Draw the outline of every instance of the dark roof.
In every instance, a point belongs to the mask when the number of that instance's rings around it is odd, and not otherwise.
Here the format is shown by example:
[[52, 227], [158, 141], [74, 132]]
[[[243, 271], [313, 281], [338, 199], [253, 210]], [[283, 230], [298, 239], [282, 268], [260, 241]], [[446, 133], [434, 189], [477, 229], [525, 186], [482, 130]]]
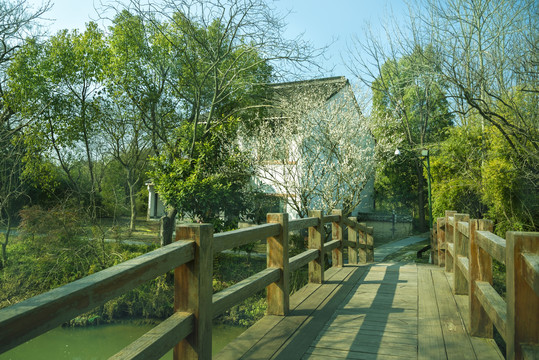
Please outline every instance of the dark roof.
[[327, 100], [336, 94], [349, 83], [345, 76], [340, 76], [338, 77], [333, 77], [300, 81], [282, 83], [270, 84], [270, 91], [275, 92], [279, 96], [293, 96], [296, 91], [308, 92], [317, 91]]

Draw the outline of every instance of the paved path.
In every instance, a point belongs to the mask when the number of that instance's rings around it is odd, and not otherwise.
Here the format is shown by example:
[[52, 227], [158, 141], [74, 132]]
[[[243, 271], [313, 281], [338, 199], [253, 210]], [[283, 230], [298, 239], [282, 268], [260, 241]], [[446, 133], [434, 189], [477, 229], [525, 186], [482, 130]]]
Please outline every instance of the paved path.
[[398, 251], [404, 247], [423, 241], [428, 240], [428, 232], [423, 234], [417, 235], [409, 237], [383, 245], [379, 247], [375, 247], [374, 252], [374, 258], [375, 262], [379, 262], [384, 260], [387, 256]]

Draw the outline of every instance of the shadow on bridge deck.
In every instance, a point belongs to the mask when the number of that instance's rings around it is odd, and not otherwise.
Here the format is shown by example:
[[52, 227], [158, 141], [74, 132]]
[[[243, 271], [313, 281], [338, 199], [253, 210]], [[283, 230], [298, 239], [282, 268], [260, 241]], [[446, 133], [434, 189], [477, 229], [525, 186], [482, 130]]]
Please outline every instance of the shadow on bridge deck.
[[309, 284], [291, 297], [291, 313], [286, 317], [266, 316], [227, 346], [217, 355], [217, 359], [417, 359], [504, 359], [493, 341], [469, 337], [465, 325], [468, 318], [467, 297], [452, 294], [449, 279], [439, 267], [396, 263], [382, 263], [362, 266], [347, 265], [342, 268], [332, 268], [326, 271], [326, 282], [322, 285]]

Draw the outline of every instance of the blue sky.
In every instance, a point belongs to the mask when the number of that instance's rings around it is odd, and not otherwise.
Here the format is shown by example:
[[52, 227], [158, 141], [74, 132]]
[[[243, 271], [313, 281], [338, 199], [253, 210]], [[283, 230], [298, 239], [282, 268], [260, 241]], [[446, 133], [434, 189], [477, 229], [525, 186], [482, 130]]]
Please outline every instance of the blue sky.
[[[286, 20], [288, 24], [285, 36], [292, 38], [301, 34], [316, 47], [329, 46], [325, 59], [320, 60], [326, 71], [323, 76], [338, 76], [343, 75], [354, 81], [352, 74], [348, 71], [341, 58], [347, 59], [348, 46], [353, 36], [363, 37], [366, 22], [370, 22], [375, 29], [384, 21], [391, 9], [397, 17], [407, 12], [404, 0], [285, 0], [275, 1], [275, 8], [284, 13], [291, 11]], [[53, 0], [53, 8], [46, 16], [54, 21], [48, 23], [51, 34], [61, 29], [83, 29], [86, 22], [98, 18], [94, 8], [94, 0]], [[41, 0], [29, 0], [29, 4], [40, 4]], [[95, 0], [96, 4], [99, 5], [99, 0]]]

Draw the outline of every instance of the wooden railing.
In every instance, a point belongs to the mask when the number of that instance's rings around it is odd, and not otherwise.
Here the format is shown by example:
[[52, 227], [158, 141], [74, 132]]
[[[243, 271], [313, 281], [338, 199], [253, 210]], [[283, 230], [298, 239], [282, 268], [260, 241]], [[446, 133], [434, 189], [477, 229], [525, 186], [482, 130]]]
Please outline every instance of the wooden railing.
[[[445, 211], [445, 217], [437, 218], [437, 225], [432, 237], [432, 248], [437, 250], [433, 253], [434, 263], [445, 267], [445, 271], [454, 272], [454, 293], [459, 294], [468, 294], [470, 307], [470, 335], [479, 337], [492, 338], [494, 325], [506, 343], [506, 359], [536, 359], [539, 352], [539, 232], [507, 232], [505, 239], [493, 234], [493, 223], [489, 220], [470, 220], [468, 214], [460, 214], [453, 211]], [[493, 287], [492, 258], [506, 265], [506, 300], [503, 299]]]
[[[335, 210], [327, 217], [320, 211], [310, 211], [308, 218], [289, 221], [288, 214], [267, 214], [267, 224], [222, 233], [214, 234], [212, 226], [207, 224], [195, 224], [179, 226], [176, 231], [176, 239], [174, 243], [4, 309], [0, 310], [0, 354], [58, 326], [76, 316], [89, 311], [151, 279], [174, 269], [174, 314], [110, 359], [140, 359], [159, 358], [174, 347], [174, 359], [210, 359], [212, 352], [212, 320], [221, 313], [259, 291], [267, 289], [267, 315], [286, 315], [289, 311], [289, 284], [290, 272], [308, 264], [309, 282], [322, 284], [324, 277], [325, 253], [332, 252], [332, 266], [343, 267], [343, 247], [347, 245], [349, 264], [373, 262], [373, 228], [356, 222], [353, 218], [344, 218], [340, 210]], [[220, 292], [213, 294], [212, 284], [213, 258], [216, 253], [261, 239], [267, 239], [267, 268], [260, 272]], [[289, 259], [289, 232], [308, 228], [308, 250]], [[331, 241], [325, 243], [325, 226], [331, 222], [332, 232]], [[348, 227], [348, 241], [343, 241], [343, 227]]]

